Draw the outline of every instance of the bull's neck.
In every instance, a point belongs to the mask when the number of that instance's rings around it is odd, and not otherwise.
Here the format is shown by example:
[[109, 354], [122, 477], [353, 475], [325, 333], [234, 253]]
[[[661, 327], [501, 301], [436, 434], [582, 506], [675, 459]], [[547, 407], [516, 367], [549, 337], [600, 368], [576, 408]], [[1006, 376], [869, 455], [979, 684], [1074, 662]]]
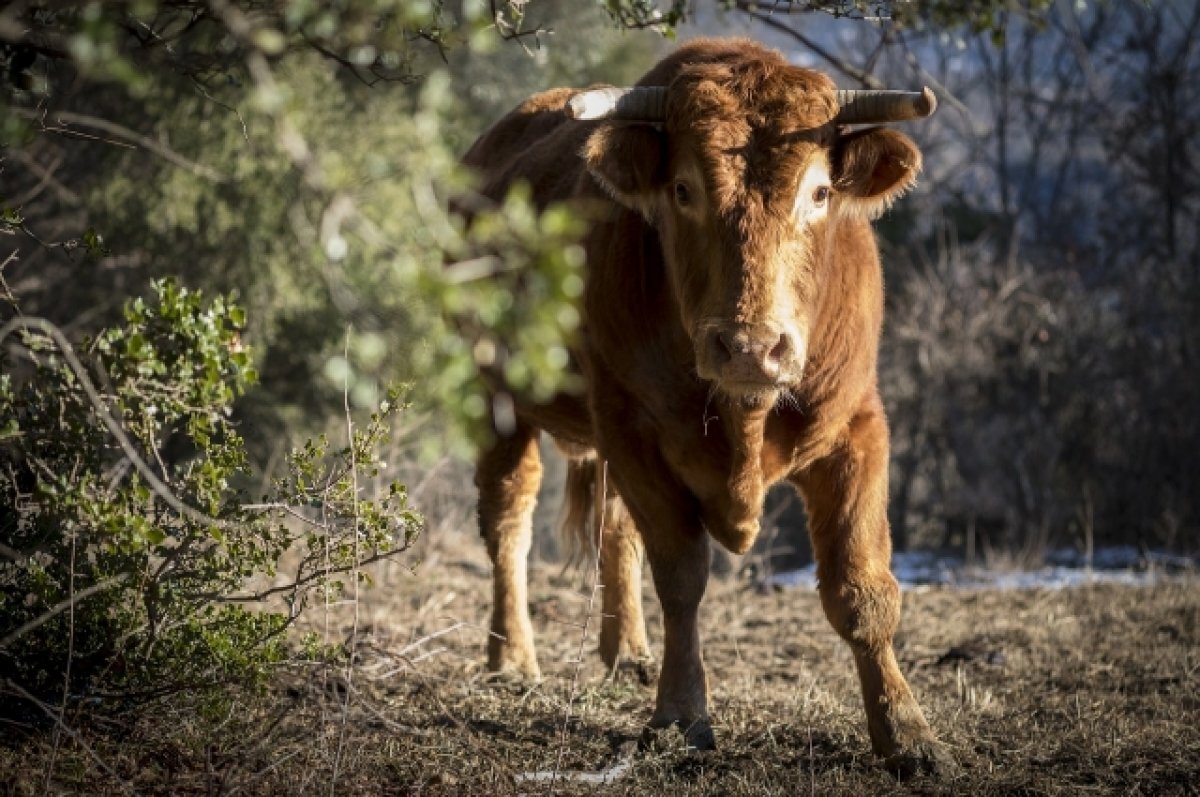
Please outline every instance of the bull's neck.
[[872, 230], [865, 221], [844, 220], [833, 227], [823, 244], [820, 260], [825, 265], [818, 281], [821, 286], [814, 316], [804, 377], [795, 393], [798, 402], [814, 415], [822, 415], [831, 405], [853, 410], [864, 390], [874, 389], [877, 352], [882, 318], [883, 293], [882, 274]]

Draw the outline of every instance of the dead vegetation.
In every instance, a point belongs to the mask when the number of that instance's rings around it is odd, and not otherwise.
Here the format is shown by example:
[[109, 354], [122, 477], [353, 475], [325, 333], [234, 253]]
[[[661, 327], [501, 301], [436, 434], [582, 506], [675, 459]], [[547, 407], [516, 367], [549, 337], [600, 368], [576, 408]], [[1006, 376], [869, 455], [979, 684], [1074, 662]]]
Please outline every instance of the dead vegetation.
[[[390, 564], [358, 604], [314, 611], [311, 630], [332, 642], [353, 638], [354, 671], [297, 661], [280, 671], [269, 693], [237, 695], [227, 702], [198, 705], [177, 695], [140, 708], [99, 713], [78, 705], [65, 716], [73, 735], [37, 723], [5, 724], [0, 749], [0, 792], [16, 794], [726, 794], [861, 794], [891, 792], [897, 783], [870, 755], [850, 653], [828, 627], [814, 591], [761, 589], [732, 579], [712, 582], [702, 611], [718, 752], [690, 753], [674, 731], [638, 743], [654, 692], [631, 672], [608, 681], [595, 654], [582, 663], [568, 727], [563, 726], [588, 591], [578, 575], [563, 576], [553, 564], [534, 568], [531, 593], [544, 681], [538, 685], [491, 678], [483, 668], [489, 580], [483, 547], [465, 538], [452, 545], [433, 545], [415, 573]], [[931, 588], [908, 591], [897, 654], [932, 721], [963, 767], [955, 778], [913, 780], [904, 787], [918, 794], [1199, 794], [1200, 782], [1200, 590], [1193, 575], [1148, 588], [1098, 585], [1065, 591], [972, 591]], [[649, 615], [652, 637], [659, 619], [652, 604]]]

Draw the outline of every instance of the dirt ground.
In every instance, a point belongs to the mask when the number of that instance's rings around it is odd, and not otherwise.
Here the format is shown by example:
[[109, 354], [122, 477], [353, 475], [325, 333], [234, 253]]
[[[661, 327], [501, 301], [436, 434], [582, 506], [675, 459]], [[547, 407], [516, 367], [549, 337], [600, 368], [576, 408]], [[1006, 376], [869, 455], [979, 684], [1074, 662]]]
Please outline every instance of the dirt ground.
[[[591, 591], [582, 572], [564, 575], [553, 565], [534, 566], [531, 595], [544, 679], [539, 685], [490, 678], [483, 667], [490, 581], [482, 546], [463, 545], [430, 551], [414, 572], [390, 563], [357, 603], [313, 611], [310, 627], [328, 640], [353, 639], [358, 665], [350, 672], [297, 662], [283, 669], [269, 693], [240, 696], [232, 706], [157, 704], [102, 721], [75, 717], [71, 734], [8, 728], [0, 752], [0, 792], [20, 794], [532, 794], [726, 795], [869, 794], [897, 791], [897, 780], [871, 757], [851, 656], [823, 618], [816, 593], [805, 589], [774, 590], [733, 578], [712, 582], [705, 601], [703, 633], [718, 751], [700, 754], [686, 750], [678, 733], [662, 734], [648, 746], [636, 744], [653, 701], [653, 684], [642, 684], [632, 671], [607, 680], [595, 652], [596, 624], [582, 628]], [[1200, 794], [1200, 581], [1193, 575], [1149, 587], [1095, 585], [1063, 591], [970, 591], [928, 587], [907, 590], [897, 655], [931, 722], [963, 767], [958, 775], [905, 781], [899, 790], [917, 794]], [[661, 635], [656, 603], [647, 599], [652, 645], [660, 651]]]

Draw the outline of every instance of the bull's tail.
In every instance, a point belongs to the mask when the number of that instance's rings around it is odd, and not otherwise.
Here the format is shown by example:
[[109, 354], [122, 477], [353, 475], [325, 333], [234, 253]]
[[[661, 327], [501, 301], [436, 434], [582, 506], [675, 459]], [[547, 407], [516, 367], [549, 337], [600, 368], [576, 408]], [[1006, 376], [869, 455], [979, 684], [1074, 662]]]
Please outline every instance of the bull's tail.
[[569, 552], [568, 562], [572, 565], [593, 561], [599, 554], [599, 530], [597, 520], [596, 502], [602, 488], [606, 491], [603, 496], [604, 506], [603, 529], [605, 533], [616, 532], [619, 524], [623, 522], [625, 509], [622, 502], [608, 484], [598, 485], [598, 474], [603, 467], [602, 461], [594, 456], [568, 458], [563, 507], [560, 524], [560, 530]]
[[560, 532], [567, 548], [569, 565], [577, 565], [591, 560], [597, 554], [595, 541], [593, 537], [597, 460], [593, 455], [585, 458], [570, 458], [567, 462], [567, 471], [560, 527]]

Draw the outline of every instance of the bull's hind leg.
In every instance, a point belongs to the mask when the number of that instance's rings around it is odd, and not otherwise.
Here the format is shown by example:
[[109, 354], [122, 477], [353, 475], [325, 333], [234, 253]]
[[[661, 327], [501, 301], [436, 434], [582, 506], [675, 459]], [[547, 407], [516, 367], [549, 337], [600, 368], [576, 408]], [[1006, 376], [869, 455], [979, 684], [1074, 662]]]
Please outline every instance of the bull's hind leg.
[[[650, 682], [647, 666], [650, 659], [642, 610], [641, 579], [642, 543], [636, 527], [603, 466], [598, 464], [594, 451], [556, 439], [556, 443], [568, 458], [562, 531], [577, 549], [586, 549], [599, 559], [599, 582], [602, 586], [602, 614], [599, 653], [613, 675], [631, 669], [644, 684]], [[597, 501], [603, 501], [603, 514], [599, 516], [595, 510]], [[597, 552], [597, 531], [601, 531]]]
[[479, 489], [478, 512], [481, 532], [485, 539], [493, 567], [494, 590], [491, 627], [488, 643], [488, 669], [494, 672], [511, 671], [533, 678], [539, 677], [527, 596], [527, 561], [532, 539], [532, 517], [542, 473], [535, 428], [521, 424], [511, 435], [498, 438], [480, 457], [476, 472], [476, 483]]
[[602, 602], [602, 618], [599, 648], [602, 659], [614, 675], [628, 668], [645, 684], [651, 679], [647, 669], [650, 657], [642, 609], [641, 578], [642, 542], [635, 524], [620, 499], [610, 490], [606, 503], [600, 554], [601, 578], [604, 586]]
[[886, 514], [888, 435], [882, 409], [875, 406], [852, 420], [846, 437], [832, 454], [815, 464], [795, 481], [806, 498], [822, 605], [830, 623], [852, 648], [861, 684], [872, 748], [893, 769], [908, 773], [918, 769], [939, 769], [953, 764], [935, 738], [896, 661], [892, 641], [899, 622], [901, 601], [898, 584], [890, 571], [891, 540]]

